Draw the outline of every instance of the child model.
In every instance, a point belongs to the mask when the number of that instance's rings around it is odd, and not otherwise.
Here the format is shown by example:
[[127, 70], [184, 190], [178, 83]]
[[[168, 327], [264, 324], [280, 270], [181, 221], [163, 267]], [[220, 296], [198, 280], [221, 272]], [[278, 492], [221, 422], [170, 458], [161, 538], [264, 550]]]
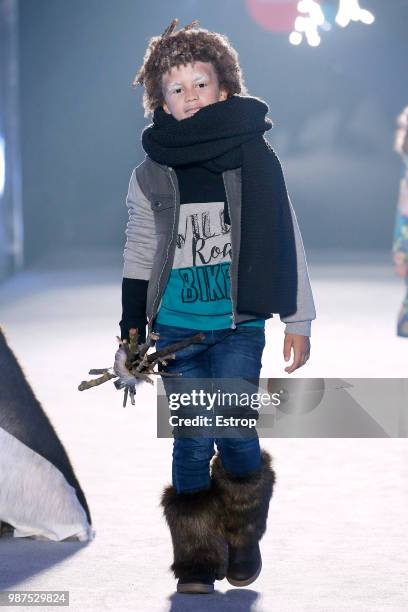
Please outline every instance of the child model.
[[[206, 338], [180, 351], [166, 370], [182, 372], [183, 379], [214, 378], [259, 379], [265, 338], [264, 321], [277, 312], [285, 324], [284, 358], [288, 361], [293, 347], [294, 361], [284, 370], [291, 372], [305, 364], [309, 357], [311, 320], [316, 317], [301, 236], [285, 185], [280, 162], [263, 134], [273, 126], [265, 116], [269, 109], [262, 100], [247, 95], [236, 52], [225, 36], [197, 27], [197, 20], [176, 32], [177, 18], [160, 36], [152, 37], [134, 83], [144, 85], [145, 116], [153, 111], [153, 123], [144, 129], [141, 142], [147, 155], [131, 176], [127, 201], [129, 212], [123, 271], [121, 337], [126, 341], [130, 328], [147, 329], [160, 332], [157, 349], [202, 331]], [[264, 534], [275, 475], [268, 452], [260, 447], [257, 433], [250, 436], [211, 437], [195, 436], [174, 438], [171, 486], [165, 488], [161, 501], [173, 542], [174, 560], [171, 567], [178, 582], [177, 591], [188, 593], [211, 593], [214, 581], [225, 577], [235, 586], [247, 586], [256, 579], [261, 570], [260, 538]], [[173, 379], [163, 378], [167, 395]]]
[[406, 293], [400, 309], [397, 325], [397, 335], [403, 337], [408, 337], [408, 105], [397, 118], [397, 129], [395, 137], [394, 149], [402, 158], [404, 165], [403, 175], [401, 179], [398, 205], [396, 215], [394, 232], [393, 249], [395, 268], [397, 275], [405, 279]]

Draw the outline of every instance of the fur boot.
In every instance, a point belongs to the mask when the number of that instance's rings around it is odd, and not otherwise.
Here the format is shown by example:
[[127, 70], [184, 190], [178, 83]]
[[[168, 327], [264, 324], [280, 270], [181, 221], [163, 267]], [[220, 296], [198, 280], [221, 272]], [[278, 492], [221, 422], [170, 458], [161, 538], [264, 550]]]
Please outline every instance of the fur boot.
[[271, 466], [271, 457], [267, 451], [261, 450], [261, 466], [254, 472], [247, 476], [235, 476], [229, 473], [224, 468], [219, 453], [215, 455], [212, 464], [212, 476], [215, 486], [219, 490], [223, 504], [223, 521], [229, 549], [229, 559], [226, 578], [233, 586], [246, 586], [252, 583], [258, 576], [262, 567], [262, 562], [259, 545], [259, 541], [265, 532], [270, 501], [275, 481], [275, 473]]
[[165, 517], [170, 530], [173, 546], [174, 560], [170, 568], [178, 580], [177, 591], [188, 593], [208, 593], [214, 590], [213, 584], [215, 579], [220, 580], [225, 577], [228, 563], [228, 547], [221, 518], [222, 508], [218, 492], [211, 483], [210, 488], [192, 493], [177, 493], [172, 485], [165, 488], [161, 501]]

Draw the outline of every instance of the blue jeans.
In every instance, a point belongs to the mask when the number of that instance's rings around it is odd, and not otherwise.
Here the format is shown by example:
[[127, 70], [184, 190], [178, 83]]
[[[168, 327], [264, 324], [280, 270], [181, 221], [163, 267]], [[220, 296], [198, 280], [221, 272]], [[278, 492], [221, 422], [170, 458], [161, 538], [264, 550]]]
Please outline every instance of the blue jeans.
[[[265, 345], [265, 335], [264, 328], [238, 325], [236, 329], [229, 329], [205, 331], [205, 340], [187, 347], [177, 352], [175, 360], [171, 360], [164, 369], [169, 372], [181, 372], [184, 378], [237, 378], [259, 380], [262, 353]], [[257, 469], [261, 462], [259, 440], [256, 429], [251, 438], [233, 437], [176, 437], [173, 442], [172, 481], [177, 492], [191, 492], [208, 488], [210, 484], [209, 464], [215, 452], [214, 441], [226, 470], [237, 476], [247, 475]], [[154, 328], [160, 335], [156, 345], [157, 350], [195, 334], [198, 330], [170, 326], [157, 323]], [[171, 378], [163, 377], [167, 398], [174, 388]]]

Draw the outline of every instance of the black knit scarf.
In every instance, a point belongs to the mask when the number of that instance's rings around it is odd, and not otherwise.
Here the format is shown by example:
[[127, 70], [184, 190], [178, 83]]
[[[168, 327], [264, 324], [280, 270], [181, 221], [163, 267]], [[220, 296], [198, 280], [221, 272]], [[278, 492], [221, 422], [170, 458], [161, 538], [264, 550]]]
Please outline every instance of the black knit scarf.
[[266, 103], [258, 98], [234, 95], [226, 99], [203, 107], [192, 116], [179, 121], [159, 107], [154, 111], [153, 122], [142, 131], [142, 145], [148, 156], [158, 163], [173, 167], [195, 163], [215, 172], [242, 167], [242, 177], [241, 240], [238, 267], [238, 283], [237, 312], [247, 313], [266, 318], [272, 313], [288, 316], [296, 311], [297, 278], [296, 253], [293, 227], [286, 187], [280, 161], [264, 136], [264, 132], [272, 128], [272, 122], [264, 117], [269, 110]]

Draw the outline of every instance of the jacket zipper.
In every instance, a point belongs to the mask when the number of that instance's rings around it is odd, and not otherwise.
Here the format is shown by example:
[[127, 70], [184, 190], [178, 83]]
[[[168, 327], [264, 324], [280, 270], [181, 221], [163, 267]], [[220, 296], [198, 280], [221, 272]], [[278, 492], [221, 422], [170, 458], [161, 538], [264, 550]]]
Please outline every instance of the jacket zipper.
[[[160, 292], [160, 283], [162, 275], [166, 266], [169, 255], [170, 246], [173, 241], [175, 222], [176, 218], [177, 206], [177, 195], [175, 186], [173, 181], [172, 174], [173, 168], [169, 167], [167, 173], [168, 173], [171, 181], [174, 193], [174, 208], [173, 225], [170, 240], [167, 247], [166, 257], [161, 270], [159, 276], [157, 284], [157, 292], [153, 302], [151, 320], [153, 324], [153, 319], [155, 315], [155, 305]], [[159, 310], [160, 304], [156, 311], [157, 312]], [[159, 303], [161, 304], [162, 299]]]
[[[232, 323], [231, 328], [236, 330], [237, 326], [235, 322], [234, 310], [233, 295], [232, 277], [231, 272], [232, 263], [232, 259], [231, 258], [231, 263], [229, 268], [230, 286], [230, 296], [232, 311]], [[227, 189], [226, 184], [224, 178], [224, 173], [222, 173], [222, 175], [224, 186], [225, 191], [228, 210], [231, 223], [231, 244], [232, 242], [232, 224], [231, 211], [229, 203]], [[234, 254], [234, 252], [232, 248], [232, 257]]]

